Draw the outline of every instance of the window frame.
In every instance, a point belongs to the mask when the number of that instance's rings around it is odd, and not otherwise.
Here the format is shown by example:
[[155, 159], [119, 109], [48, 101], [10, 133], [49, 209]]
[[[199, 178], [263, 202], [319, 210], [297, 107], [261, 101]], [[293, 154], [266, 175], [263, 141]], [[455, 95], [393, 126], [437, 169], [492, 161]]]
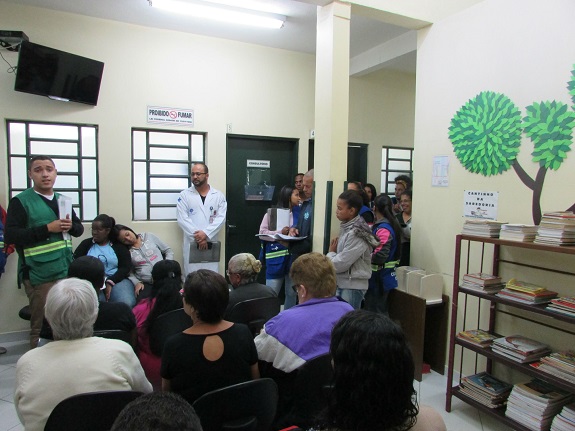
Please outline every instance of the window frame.
[[[90, 222], [93, 218], [86, 218], [84, 192], [95, 192], [95, 205], [96, 215], [99, 214], [99, 171], [98, 167], [99, 155], [98, 149], [99, 143], [99, 126], [95, 124], [62, 122], [40, 121], [12, 119], [5, 119], [7, 142], [6, 150], [7, 158], [8, 182], [8, 194], [10, 199], [27, 189], [33, 187], [33, 181], [27, 176], [27, 188], [13, 187], [12, 163], [14, 159], [24, 159], [27, 173], [30, 158], [37, 155], [45, 155], [57, 160], [74, 160], [78, 162], [78, 188], [62, 187], [55, 187], [54, 190], [65, 195], [69, 192], [78, 194], [78, 203], [72, 205], [82, 222]], [[30, 125], [43, 125], [73, 127], [78, 129], [77, 139], [44, 137], [31, 137], [30, 130]], [[32, 153], [31, 141], [40, 142], [63, 143], [76, 143], [77, 147], [76, 155], [62, 155], [51, 153]], [[12, 152], [12, 143], [11, 128], [12, 124], [23, 124], [25, 129], [25, 154], [17, 154]], [[82, 128], [94, 128], [94, 156], [83, 155]], [[83, 187], [85, 174], [83, 164], [84, 160], [94, 160], [96, 168], [95, 175], [95, 187]], [[59, 171], [58, 177], [74, 176], [73, 173]]]
[[[190, 174], [191, 166], [195, 163], [205, 163], [207, 142], [207, 133], [198, 131], [162, 129], [139, 127], [133, 127], [131, 130], [131, 154], [132, 158], [131, 167], [132, 220], [141, 222], [152, 221], [176, 221], [176, 216], [174, 213], [174, 218], [151, 218], [151, 211], [155, 208], [164, 208], [177, 207], [177, 201], [173, 205], [164, 203], [152, 204], [151, 200], [153, 194], [162, 193], [174, 193], [174, 189], [151, 189], [151, 183], [152, 179], [161, 178], [168, 179], [172, 178], [177, 179], [187, 178], [187, 188], [191, 187], [192, 181]], [[187, 135], [188, 139], [188, 146], [150, 144], [150, 133], [159, 133]], [[187, 160], [179, 160], [151, 159], [150, 154], [152, 148], [160, 148], [185, 149], [188, 153]], [[187, 164], [186, 175], [150, 174], [150, 167], [152, 163], [177, 164]], [[146, 175], [146, 189], [136, 189], [135, 184], [135, 177], [136, 163], [145, 163]], [[135, 158], [135, 133], [141, 133], [145, 133], [145, 158]], [[146, 209], [146, 218], [136, 218], [136, 194], [145, 193], [147, 202]], [[198, 160], [192, 159], [193, 150], [192, 145], [192, 140], [194, 135], [202, 136], [202, 150], [203, 160]]]
[[[386, 159], [385, 167], [382, 162], [380, 181], [380, 188], [385, 182], [386, 188], [380, 192], [386, 194], [391, 197], [395, 197], [395, 184], [394, 179], [397, 175], [404, 174], [410, 176], [413, 180], [413, 148], [400, 147], [382, 146], [382, 159], [384, 151]], [[409, 170], [395, 169], [389, 169], [390, 161], [409, 161]], [[390, 159], [389, 154], [390, 150], [396, 150], [409, 151], [409, 158], [400, 158], [394, 157]], [[390, 178], [389, 179], [390, 172], [393, 172], [394, 178]]]

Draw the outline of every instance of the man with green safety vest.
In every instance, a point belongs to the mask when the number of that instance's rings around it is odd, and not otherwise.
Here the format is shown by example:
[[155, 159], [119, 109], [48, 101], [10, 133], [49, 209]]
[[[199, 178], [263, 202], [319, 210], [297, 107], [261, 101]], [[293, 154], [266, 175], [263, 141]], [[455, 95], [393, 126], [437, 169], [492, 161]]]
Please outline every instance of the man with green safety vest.
[[28, 175], [34, 186], [13, 197], [9, 204], [5, 229], [5, 242], [15, 244], [20, 259], [19, 274], [29, 299], [31, 318], [30, 344], [32, 349], [37, 346], [39, 335], [43, 320], [46, 295], [55, 282], [66, 277], [69, 264], [72, 260], [72, 246], [70, 235], [76, 237], [82, 235], [84, 228], [74, 211], [61, 217], [58, 202], [60, 194], [54, 192], [53, 187], [57, 176], [57, 172], [54, 162], [49, 156], [31, 156], [28, 167]]

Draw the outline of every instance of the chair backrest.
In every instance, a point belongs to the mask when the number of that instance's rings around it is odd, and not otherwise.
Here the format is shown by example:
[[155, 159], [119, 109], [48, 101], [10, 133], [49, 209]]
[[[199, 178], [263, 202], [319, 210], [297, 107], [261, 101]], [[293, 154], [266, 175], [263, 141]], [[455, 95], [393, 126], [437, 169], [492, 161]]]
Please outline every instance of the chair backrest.
[[237, 323], [242, 323], [248, 325], [254, 337], [260, 332], [264, 324], [271, 318], [277, 315], [280, 311], [280, 303], [278, 297], [268, 297], [266, 298], [258, 298], [242, 301], [234, 305], [227, 316], [227, 320]]
[[115, 420], [124, 407], [130, 402], [142, 395], [144, 393], [133, 391], [109, 391], [105, 392], [94, 392], [75, 395], [65, 399], [58, 404], [51, 413], [45, 426], [45, 431], [99, 431], [110, 430]]
[[93, 336], [111, 339], [117, 339], [125, 342], [131, 345], [133, 344], [133, 336], [131, 332], [123, 330], [117, 329], [112, 329], [108, 330], [93, 330]]
[[192, 404], [200, 419], [204, 431], [268, 431], [275, 417], [278, 398], [278, 389], [276, 383], [271, 378], [261, 378], [215, 390], [204, 394]]
[[192, 321], [189, 315], [186, 314], [183, 308], [164, 313], [157, 317], [152, 327], [150, 334], [150, 350], [157, 356], [161, 356], [164, 345], [168, 338], [192, 326]]
[[314, 420], [318, 417], [319, 413], [327, 407], [329, 394], [331, 387], [333, 375], [333, 368], [331, 362], [331, 356], [329, 353], [317, 357], [307, 362], [294, 372], [297, 373], [294, 381], [291, 406], [288, 410], [283, 418], [278, 418], [278, 424], [285, 425], [296, 425], [303, 429], [311, 428], [314, 424]]

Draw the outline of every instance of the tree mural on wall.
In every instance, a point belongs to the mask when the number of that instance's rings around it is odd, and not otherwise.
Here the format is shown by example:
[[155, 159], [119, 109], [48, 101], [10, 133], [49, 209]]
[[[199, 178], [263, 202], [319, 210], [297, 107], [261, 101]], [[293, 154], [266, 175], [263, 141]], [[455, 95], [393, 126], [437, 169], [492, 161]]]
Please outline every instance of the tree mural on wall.
[[[545, 176], [549, 169], [558, 170], [571, 148], [573, 128], [575, 127], [575, 65], [567, 87], [573, 103], [571, 110], [565, 103], [554, 101], [535, 102], [526, 107], [526, 116], [521, 119], [521, 110], [504, 94], [487, 91], [481, 92], [459, 109], [452, 119], [449, 129], [449, 138], [454, 148], [455, 155], [465, 169], [473, 173], [487, 176], [498, 175], [512, 168], [524, 184], [533, 191], [532, 204], [532, 215], [534, 224], [539, 224], [542, 215], [540, 202]], [[532, 161], [539, 164], [539, 168], [534, 179], [525, 171], [516, 158], [519, 152], [523, 132], [533, 143]]]

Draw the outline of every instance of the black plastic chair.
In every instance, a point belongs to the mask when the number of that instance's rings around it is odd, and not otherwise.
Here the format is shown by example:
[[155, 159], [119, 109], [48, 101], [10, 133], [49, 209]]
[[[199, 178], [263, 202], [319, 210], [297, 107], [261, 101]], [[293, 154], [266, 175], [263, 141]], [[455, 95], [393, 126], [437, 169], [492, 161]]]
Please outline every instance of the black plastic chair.
[[268, 431], [273, 421], [276, 412], [278, 396], [278, 389], [276, 383], [271, 378], [262, 378], [222, 388], [206, 393], [194, 402], [193, 406], [200, 419], [204, 431]]
[[153, 354], [157, 356], [161, 356], [164, 345], [168, 338], [192, 326], [192, 321], [190, 316], [186, 314], [183, 308], [174, 310], [162, 314], [155, 320], [150, 333], [150, 348]]
[[106, 392], [94, 392], [75, 395], [65, 399], [56, 406], [50, 415], [44, 429], [46, 431], [106, 431], [111, 429], [115, 420], [124, 407], [130, 402], [144, 394], [136, 391], [108, 391]]
[[278, 297], [270, 297], [266, 298], [260, 298], [245, 300], [234, 305], [227, 316], [227, 320], [237, 323], [242, 323], [247, 325], [251, 331], [254, 337], [258, 335], [265, 323], [271, 318], [277, 315], [280, 311], [280, 303]]
[[118, 329], [112, 329], [108, 330], [94, 330], [92, 336], [105, 338], [110, 339], [117, 339], [125, 342], [129, 344], [133, 347], [134, 339], [133, 333], [131, 332]]

